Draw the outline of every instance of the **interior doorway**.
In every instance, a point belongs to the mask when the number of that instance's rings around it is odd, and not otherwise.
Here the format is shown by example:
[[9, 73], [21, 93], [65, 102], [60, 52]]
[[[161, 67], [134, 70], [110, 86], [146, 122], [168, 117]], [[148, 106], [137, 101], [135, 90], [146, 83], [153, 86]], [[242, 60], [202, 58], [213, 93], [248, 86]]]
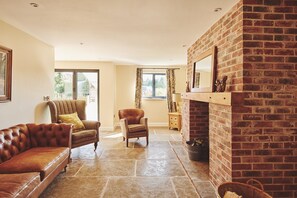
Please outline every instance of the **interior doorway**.
[[71, 69], [55, 69], [54, 88], [54, 99], [59, 100], [64, 99], [85, 100], [87, 104], [86, 111], [88, 121], [89, 120], [99, 120], [99, 70], [93, 70]]

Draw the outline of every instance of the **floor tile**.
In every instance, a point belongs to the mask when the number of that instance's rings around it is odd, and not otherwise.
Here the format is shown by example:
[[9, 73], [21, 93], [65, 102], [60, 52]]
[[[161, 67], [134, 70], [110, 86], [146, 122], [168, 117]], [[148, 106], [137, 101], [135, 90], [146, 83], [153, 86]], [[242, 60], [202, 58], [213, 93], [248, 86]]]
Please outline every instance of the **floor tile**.
[[97, 148], [95, 152], [94, 150], [94, 146], [93, 144], [89, 144], [89, 145], [84, 146], [72, 149], [71, 152], [71, 158], [74, 159], [83, 159], [81, 160], [88, 159], [99, 159], [100, 156], [103, 151], [103, 149], [101, 148]]
[[148, 146], [147, 146], [145, 141], [143, 140], [135, 142], [134, 148], [171, 148], [171, 146], [169, 142], [167, 141], [150, 141]]
[[168, 148], [166, 147], [161, 149], [159, 148], [153, 148], [147, 149], [147, 159], [177, 159], [175, 154], [173, 150], [171, 149], [173, 148]]
[[75, 176], [77, 173], [82, 167], [84, 163], [84, 161], [80, 160], [72, 160], [71, 163], [68, 164], [66, 170], [66, 172], [60, 175], [68, 177]]
[[202, 182], [199, 180], [194, 179], [193, 182], [196, 188], [199, 193], [199, 194], [201, 197], [202, 198], [217, 198], [217, 195], [215, 190], [211, 183], [208, 181], [204, 181]]
[[184, 176], [186, 175], [185, 172], [180, 164], [178, 160], [138, 160], [137, 163], [136, 175], [139, 176], [158, 177], [163, 176], [167, 177], [174, 176]]
[[44, 198], [80, 198], [84, 197], [93, 198], [99, 198], [102, 193], [107, 181], [107, 178], [101, 177], [57, 177], [44, 193], [39, 197]]
[[184, 147], [182, 146], [177, 146], [173, 147], [173, 149], [178, 158], [182, 160], [186, 160], [189, 161], [188, 153]]
[[142, 198], [156, 197], [161, 198], [169, 198], [176, 197], [170, 178], [160, 177], [162, 178], [154, 178], [132, 177], [126, 177], [124, 178], [110, 178], [103, 196], [107, 198], [114, 197], [129, 198], [133, 197]]
[[181, 198], [190, 198], [199, 197], [199, 196], [196, 191], [195, 188], [188, 177], [174, 177], [173, 176], [172, 181], [174, 185], [177, 196]]
[[101, 156], [100, 155], [100, 159], [145, 159], [147, 154], [147, 151], [143, 148], [137, 148], [133, 149], [108, 149], [104, 150]]
[[198, 162], [187, 160], [182, 159], [181, 161], [183, 165], [183, 166], [191, 179], [195, 179], [201, 181], [208, 181], [209, 179], [208, 167], [208, 163], [206, 162]]
[[136, 161], [134, 160], [106, 160], [90, 161], [86, 162], [85, 162], [81, 169], [80, 169], [76, 175], [77, 176], [92, 176], [96, 177], [100, 176], [135, 176], [135, 165]]

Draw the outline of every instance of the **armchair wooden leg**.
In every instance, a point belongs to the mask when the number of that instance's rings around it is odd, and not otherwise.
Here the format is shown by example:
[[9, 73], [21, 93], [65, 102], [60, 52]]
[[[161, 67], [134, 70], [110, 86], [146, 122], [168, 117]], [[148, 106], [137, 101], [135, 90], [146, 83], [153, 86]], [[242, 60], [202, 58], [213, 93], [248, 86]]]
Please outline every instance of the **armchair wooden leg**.
[[94, 145], [95, 149], [93, 150], [96, 151], [98, 144], [98, 142], [95, 142]]
[[123, 135], [123, 141], [125, 141], [125, 137]]
[[128, 147], [128, 138], [126, 138], [126, 147]]
[[149, 138], [150, 137], [146, 136], [146, 140], [147, 146], [149, 143]]

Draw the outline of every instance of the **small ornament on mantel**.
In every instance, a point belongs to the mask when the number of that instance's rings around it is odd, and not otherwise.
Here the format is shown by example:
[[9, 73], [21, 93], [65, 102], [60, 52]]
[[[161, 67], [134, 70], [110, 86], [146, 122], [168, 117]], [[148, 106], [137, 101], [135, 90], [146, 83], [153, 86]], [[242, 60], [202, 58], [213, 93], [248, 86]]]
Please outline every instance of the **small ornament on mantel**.
[[224, 75], [222, 79], [221, 80], [217, 79], [215, 83], [216, 88], [216, 92], [224, 92], [226, 87], [227, 76]]
[[186, 92], [190, 92], [190, 88], [189, 81], [187, 81], [186, 84]]

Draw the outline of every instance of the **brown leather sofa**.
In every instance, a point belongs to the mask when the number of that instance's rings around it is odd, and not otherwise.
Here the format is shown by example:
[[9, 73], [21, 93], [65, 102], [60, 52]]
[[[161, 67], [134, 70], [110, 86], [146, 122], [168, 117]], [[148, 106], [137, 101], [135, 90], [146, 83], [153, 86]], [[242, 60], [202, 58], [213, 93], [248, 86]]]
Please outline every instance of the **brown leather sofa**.
[[16, 197], [20, 198], [25, 197], [38, 197], [43, 191], [64, 168], [65, 170], [70, 158], [71, 138], [72, 126], [68, 124], [21, 124], [0, 131], [0, 197]]

